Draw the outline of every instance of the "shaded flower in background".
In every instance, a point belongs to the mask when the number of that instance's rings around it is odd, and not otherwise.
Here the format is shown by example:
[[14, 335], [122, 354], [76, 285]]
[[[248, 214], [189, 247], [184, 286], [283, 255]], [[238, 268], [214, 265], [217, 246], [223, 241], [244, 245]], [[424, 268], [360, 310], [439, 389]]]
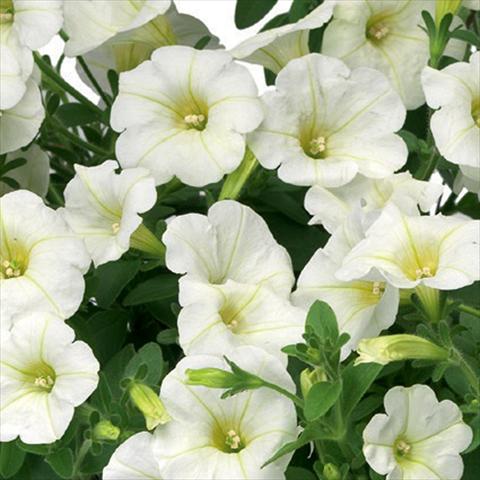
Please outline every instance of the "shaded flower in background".
[[144, 62], [134, 69], [120, 75], [119, 93], [112, 107], [111, 124], [114, 130], [122, 133], [116, 143], [116, 152], [120, 165], [124, 168], [142, 166], [149, 169], [158, 184], [166, 183], [175, 176], [183, 183], [194, 186], [203, 186], [209, 183], [216, 182], [239, 166], [245, 154], [245, 134], [255, 129], [264, 118], [255, 83], [247, 69], [235, 63], [230, 55], [223, 51], [196, 50], [189, 47], [171, 46], [158, 49], [152, 55], [152, 60]]
[[75, 165], [76, 175], [65, 188], [65, 207], [59, 210], [72, 230], [83, 239], [95, 266], [116, 260], [132, 246], [136, 245], [131, 236], [142, 226], [142, 218], [138, 215], [147, 211], [154, 206], [157, 196], [153, 179], [147, 169], [127, 169], [118, 174], [114, 173], [118, 166], [117, 162], [110, 160], [96, 167], [86, 167], [79, 165]]
[[472, 441], [472, 430], [462, 420], [462, 414], [457, 405], [449, 400], [438, 401], [433, 390], [425, 385], [415, 385], [408, 388], [398, 386], [391, 389], [386, 393], [384, 400], [386, 414], [377, 414], [370, 420], [363, 433], [364, 446], [363, 451], [369, 465], [379, 474], [386, 475], [388, 480], [399, 479], [434, 479], [447, 478], [453, 480], [460, 480], [463, 472], [463, 463], [459, 453], [466, 449]]
[[29, 144], [36, 136], [45, 117], [45, 113], [39, 88], [33, 79], [29, 78], [26, 83], [27, 88], [23, 97], [12, 108], [4, 110], [0, 112], [0, 154], [14, 151]]
[[[170, 222], [162, 239], [166, 246], [166, 265], [173, 272], [186, 275], [192, 280], [221, 286], [228, 280], [251, 285], [265, 285], [283, 297], [288, 297], [294, 282], [294, 277], [290, 258], [286, 250], [276, 242], [264, 220], [252, 209], [237, 202], [226, 200], [214, 204], [209, 210], [207, 216], [198, 214], [189, 214], [178, 217]], [[187, 304], [180, 293], [180, 304]]]
[[[20, 189], [25, 189], [33, 192], [42, 197], [46, 196], [50, 179], [50, 168], [48, 155], [36, 144], [33, 144], [24, 151], [18, 150], [7, 155], [5, 165], [17, 159], [25, 159], [26, 163], [7, 172], [5, 176], [12, 179], [18, 183]], [[0, 195], [10, 192], [14, 189], [6, 183], [0, 182]]]
[[407, 147], [401, 138], [394, 133], [402, 127], [406, 112], [400, 98], [383, 75], [373, 69], [361, 68], [352, 71], [340, 60], [318, 54], [312, 54], [290, 62], [276, 78], [276, 91], [266, 93], [262, 98], [266, 113], [265, 119], [258, 129], [249, 136], [249, 146], [263, 167], [273, 169], [279, 166], [278, 175], [284, 181], [295, 185], [337, 187], [347, 184], [358, 174], [373, 178], [384, 178], [403, 166], [407, 158]]
[[74, 340], [75, 334], [73, 329], [68, 326], [59, 317], [38, 311], [33, 314], [19, 317], [10, 333], [2, 332], [0, 371], [0, 381], [1, 403], [0, 407], [1, 423], [0, 439], [3, 443], [14, 440], [18, 435], [23, 442], [33, 444], [51, 443], [63, 436], [74, 414], [74, 408], [84, 402], [97, 387], [99, 364], [95, 358], [91, 349], [86, 343]]
[[0, 219], [2, 231], [0, 249], [1, 273], [0, 278], [1, 318], [2, 328], [8, 328], [12, 315], [19, 313], [26, 313], [34, 311], [51, 311], [63, 318], [68, 318], [78, 309], [83, 297], [85, 286], [83, 275], [89, 269], [90, 259], [82, 241], [73, 234], [59, 213], [44, 205], [43, 200], [33, 193], [25, 190], [17, 190], [1, 197], [0, 202], [1, 215]]
[[431, 130], [437, 147], [441, 155], [452, 163], [480, 169], [480, 52], [476, 52], [471, 55], [469, 62], [459, 62], [452, 64], [440, 71], [426, 66], [422, 74], [422, 82], [428, 105], [434, 109], [440, 109], [431, 116]]
[[306, 16], [293, 24], [289, 24], [259, 32], [254, 36], [242, 42], [229, 52], [237, 59], [251, 63], [260, 64], [277, 75], [291, 60], [310, 54], [309, 43], [310, 30], [319, 28], [330, 20], [336, 1], [326, 0]]

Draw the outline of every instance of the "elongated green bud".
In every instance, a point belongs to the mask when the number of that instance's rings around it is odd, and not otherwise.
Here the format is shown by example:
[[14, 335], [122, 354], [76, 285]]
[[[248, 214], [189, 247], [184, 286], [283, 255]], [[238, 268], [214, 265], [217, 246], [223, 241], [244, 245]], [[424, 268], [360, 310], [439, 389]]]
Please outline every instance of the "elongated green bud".
[[93, 438], [96, 440], [110, 440], [112, 441], [117, 440], [120, 434], [120, 428], [114, 425], [108, 420], [102, 420], [95, 424], [93, 431]]
[[406, 334], [398, 334], [361, 340], [356, 351], [359, 355], [355, 362], [355, 366], [362, 363], [376, 363], [385, 365], [391, 362], [410, 359], [441, 360], [446, 360], [449, 356], [449, 352], [428, 340], [418, 336]]
[[446, 15], [450, 13], [454, 16], [458, 11], [463, 0], [436, 0], [435, 9], [435, 22], [438, 28], [439, 24], [440, 25], [442, 18]]
[[146, 422], [146, 426], [148, 430], [152, 430], [159, 425], [167, 423], [170, 419], [169, 415], [159, 397], [151, 388], [146, 385], [136, 382], [132, 382], [129, 387], [129, 391], [130, 397], [135, 406], [141, 411], [145, 418]]
[[187, 384], [192, 385], [199, 385], [211, 388], [232, 388], [237, 382], [236, 376], [232, 373], [221, 369], [213, 368], [204, 368], [202, 369], [187, 369], [185, 373], [187, 377]]

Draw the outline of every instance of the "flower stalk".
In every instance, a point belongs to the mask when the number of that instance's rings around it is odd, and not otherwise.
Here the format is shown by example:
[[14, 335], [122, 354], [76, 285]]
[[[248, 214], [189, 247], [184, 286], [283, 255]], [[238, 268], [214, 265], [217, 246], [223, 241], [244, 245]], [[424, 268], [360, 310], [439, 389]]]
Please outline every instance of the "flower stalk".
[[258, 166], [258, 162], [256, 158], [249, 148], [247, 147], [245, 155], [243, 160], [239, 167], [235, 171], [228, 175], [223, 185], [219, 196], [219, 200], [230, 199], [236, 199], [240, 196], [241, 192], [251, 175]]
[[160, 259], [164, 259], [166, 250], [164, 244], [142, 223], [133, 234], [130, 239], [130, 247], [148, 254]]

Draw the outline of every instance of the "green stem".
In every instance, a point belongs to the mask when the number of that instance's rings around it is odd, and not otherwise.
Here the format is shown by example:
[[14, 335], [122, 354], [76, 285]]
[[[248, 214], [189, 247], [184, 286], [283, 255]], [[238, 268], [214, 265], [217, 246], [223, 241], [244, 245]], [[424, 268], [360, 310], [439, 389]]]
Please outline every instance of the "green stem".
[[85, 439], [82, 444], [77, 454], [75, 462], [73, 468], [73, 473], [72, 478], [81, 478], [80, 469], [82, 463], [92, 444], [92, 441], [89, 439]]
[[253, 172], [258, 167], [258, 162], [251, 150], [247, 147], [244, 158], [238, 168], [233, 172], [227, 176], [223, 185], [219, 196], [219, 200], [230, 199], [237, 199], [248, 179]]
[[142, 223], [133, 234], [130, 239], [130, 247], [141, 251], [147, 253], [152, 256], [160, 259], [164, 260], [166, 251], [165, 245]]
[[56, 186], [52, 183], [50, 183], [48, 188], [48, 192], [53, 199], [54, 199], [57, 206], [59, 206], [63, 207], [64, 205], [64, 200], [61, 195]]
[[302, 409], [303, 411], [304, 405], [304, 401], [296, 395], [290, 392], [275, 384], [271, 383], [268, 382], [262, 379], [263, 385], [264, 387], [269, 388], [283, 395], [293, 401], [295, 405]]
[[111, 106], [111, 100], [107, 94], [103, 90], [98, 82], [90, 70], [82, 56], [76, 57], [78, 62], [93, 86], [104, 102], [107, 106]]
[[109, 152], [83, 139], [63, 126], [58, 120], [50, 116], [49, 120], [55, 130], [55, 132], [62, 136], [74, 144], [82, 148], [90, 151], [97, 154], [108, 157], [112, 155], [112, 152]]
[[475, 308], [471, 306], [463, 304], [460, 304], [456, 306], [456, 309], [462, 312], [467, 313], [474, 316], [478, 318], [480, 318], [480, 309]]
[[457, 349], [453, 348], [452, 351], [452, 359], [451, 363], [459, 367], [472, 388], [475, 392], [477, 398], [480, 398], [480, 381], [478, 376], [467, 361], [463, 357], [463, 356]]
[[101, 120], [104, 116], [104, 111], [102, 110], [77, 90], [62, 78], [50, 64], [46, 61], [43, 58], [38, 52], [33, 52], [35, 62], [45, 76], [50, 79], [62, 89], [99, 116]]

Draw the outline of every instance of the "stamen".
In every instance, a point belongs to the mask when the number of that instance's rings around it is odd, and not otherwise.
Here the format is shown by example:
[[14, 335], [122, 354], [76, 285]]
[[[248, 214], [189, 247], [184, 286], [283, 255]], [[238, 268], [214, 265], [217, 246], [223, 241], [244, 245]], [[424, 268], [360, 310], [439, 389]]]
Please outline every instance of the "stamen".
[[403, 456], [408, 455], [408, 454], [411, 450], [411, 445], [410, 445], [406, 442], [403, 440], [401, 440], [396, 443], [396, 451], [398, 455]]
[[237, 434], [235, 430], [230, 430], [227, 434], [225, 441], [225, 444], [230, 447], [231, 450], [237, 450], [241, 448], [241, 439], [239, 435]]
[[13, 14], [11, 13], [0, 13], [0, 24], [3, 24], [12, 22], [13, 18]]
[[43, 389], [47, 390], [51, 390], [52, 386], [54, 385], [54, 381], [49, 374], [48, 376], [41, 376], [36, 378], [34, 382], [34, 385]]
[[416, 279], [419, 280], [424, 278], [428, 278], [433, 276], [429, 267], [425, 267], [421, 268], [417, 268], [415, 272], [416, 274]]
[[368, 30], [368, 37], [375, 40], [380, 40], [387, 36], [390, 31], [390, 29], [384, 24], [380, 22], [371, 26]]
[[111, 226], [112, 231], [115, 235], [116, 234], [120, 231], [120, 223], [113, 223]]
[[314, 155], [318, 155], [325, 151], [326, 149], [326, 141], [325, 137], [321, 136], [315, 138], [310, 141], [309, 146], [310, 153]]
[[238, 326], [238, 321], [234, 320], [231, 321], [231, 322], [227, 324], [227, 328], [231, 330], [233, 330], [237, 328]]
[[10, 267], [8, 267], [7, 269], [6, 267], [5, 274], [8, 278], [9, 276], [9, 278], [14, 276], [14, 270]]
[[202, 130], [205, 128], [205, 123], [206, 119], [205, 115], [201, 114], [189, 114], [184, 117], [184, 120], [186, 124], [190, 127], [197, 129]]

